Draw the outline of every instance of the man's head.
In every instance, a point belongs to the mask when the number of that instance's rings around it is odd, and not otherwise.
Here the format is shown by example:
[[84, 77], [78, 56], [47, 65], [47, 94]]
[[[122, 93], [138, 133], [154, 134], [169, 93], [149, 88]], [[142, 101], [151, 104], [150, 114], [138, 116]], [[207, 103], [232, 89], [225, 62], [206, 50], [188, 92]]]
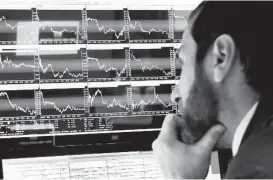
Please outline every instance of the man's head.
[[273, 66], [273, 61], [271, 58], [271, 43], [273, 43], [273, 29], [270, 20], [272, 16], [273, 2], [251, 2], [243, 1], [239, 2], [231, 1], [213, 1], [209, 2], [203, 2], [191, 15], [188, 22], [189, 26], [185, 31], [182, 38], [182, 45], [178, 51], [179, 61], [181, 61], [182, 70], [179, 82], [175, 91], [172, 95], [172, 99], [178, 102], [179, 107], [185, 123], [186, 123], [182, 138], [186, 143], [192, 143], [200, 139], [203, 135], [212, 125], [220, 123], [226, 126], [228, 130], [222, 139], [222, 147], [230, 147], [234, 132], [239, 122], [249, 108], [257, 99], [260, 94], [267, 91], [272, 91], [272, 86], [269, 82]]

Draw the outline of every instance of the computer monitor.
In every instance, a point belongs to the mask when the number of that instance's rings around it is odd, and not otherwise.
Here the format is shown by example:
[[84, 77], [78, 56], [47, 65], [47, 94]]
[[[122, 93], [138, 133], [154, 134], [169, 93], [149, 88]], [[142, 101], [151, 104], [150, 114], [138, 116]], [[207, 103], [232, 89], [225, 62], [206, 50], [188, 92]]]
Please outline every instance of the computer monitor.
[[5, 179], [99, 179], [150, 179], [163, 177], [153, 157], [151, 145], [158, 135], [165, 115], [171, 113], [176, 113], [177, 105], [169, 99], [180, 74], [180, 69], [175, 60], [175, 52], [180, 43], [184, 28], [187, 26], [186, 17], [191, 11], [185, 7], [147, 6], [115, 6], [84, 4], [50, 6], [46, 4], [36, 6], [1, 6], [0, 11], [1, 20], [0, 45], [1, 49], [0, 60], [0, 139], [1, 177]]

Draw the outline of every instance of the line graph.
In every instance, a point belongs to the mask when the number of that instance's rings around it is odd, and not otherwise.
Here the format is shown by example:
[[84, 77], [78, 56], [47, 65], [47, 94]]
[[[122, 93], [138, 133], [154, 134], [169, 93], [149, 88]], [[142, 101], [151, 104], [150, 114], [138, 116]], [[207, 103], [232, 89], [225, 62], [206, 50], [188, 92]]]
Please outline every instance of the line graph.
[[23, 68], [28, 69], [33, 69], [34, 67], [33, 63], [29, 63], [31, 62], [27, 63], [22, 62], [15, 64], [17, 63], [14, 63], [11, 59], [10, 60], [8, 56], [5, 56], [3, 60], [2, 58], [2, 54], [0, 54], [1, 55], [0, 58], [0, 64], [1, 70], [4, 70], [8, 68], [12, 69], [9, 71], [14, 71], [15, 68], [15, 71], [19, 71], [17, 69]]
[[43, 116], [50, 115], [55, 115], [74, 114], [84, 114], [84, 108], [83, 101], [84, 103], [83, 90], [81, 89], [66, 89], [62, 90], [42, 90], [41, 95], [41, 112]]
[[[111, 28], [105, 28], [105, 26], [101, 25], [100, 24], [98, 19], [90, 18], [88, 18], [89, 24], [94, 23], [98, 30], [100, 32], [104, 33], [106, 35], [109, 33], [113, 33], [115, 38], [116, 39], [120, 39], [120, 37], [124, 36], [124, 34], [125, 28], [123, 27], [120, 31], [116, 30], [115, 29], [110, 27]], [[104, 21], [104, 24], [110, 24], [111, 21]], [[94, 30], [92, 28], [88, 28], [89, 32]], [[92, 35], [90, 39], [94, 37]], [[92, 27], [92, 25], [89, 26]], [[122, 21], [121, 19], [120, 21]]]
[[100, 71], [101, 70], [102, 70], [106, 72], [113, 71], [115, 71], [118, 77], [119, 76], [120, 76], [125, 73], [126, 66], [119, 71], [118, 69], [112, 66], [108, 68], [107, 68], [105, 64], [103, 65], [101, 65], [98, 58], [96, 58], [88, 57], [88, 60], [91, 61], [95, 61]]
[[[143, 20], [141, 24], [141, 21], [134, 21], [130, 19], [129, 18], [130, 22], [130, 30], [133, 32], [139, 32], [146, 33], [150, 35], [155, 32], [157, 33], [166, 34], [168, 35], [169, 34], [168, 30], [157, 29], [153, 27], [145, 29], [144, 27], [143, 29], [144, 23], [147, 27], [147, 24], [149, 24], [153, 21], [146, 20]], [[164, 26], [163, 24], [162, 26]]]
[[0, 105], [1, 117], [7, 117], [26, 116], [33, 116], [37, 113], [35, 113], [34, 104], [34, 93], [32, 90], [28, 90], [26, 91], [1, 91], [0, 94]]
[[[169, 95], [161, 95], [162, 96], [160, 99], [160, 96], [156, 91], [156, 89], [154, 86], [153, 94], [152, 94], [150, 99], [149, 96], [143, 96], [143, 99], [139, 101], [135, 100], [133, 102], [134, 102], [133, 104], [133, 108], [136, 109], [142, 108], [140, 107], [143, 106], [145, 107], [151, 105], [158, 105], [158, 104], [165, 108], [165, 109], [171, 107], [172, 105], [172, 103], [170, 102], [168, 103], [164, 102], [167, 98], [165, 97]], [[134, 96], [134, 100], [135, 98], [136, 97], [140, 97], [136, 95], [134, 95], [135, 97]], [[145, 98], [146, 97], [148, 98]], [[148, 100], [145, 100], [146, 99]], [[162, 100], [163, 99], [165, 100]]]
[[126, 67], [125, 54], [124, 50], [89, 50], [87, 51], [88, 67], [88, 75], [89, 81], [108, 80], [106, 81], [121, 80], [125, 80], [126, 76]]
[[169, 32], [168, 25], [168, 11], [160, 10], [162, 11], [152, 10], [130, 10], [129, 12], [129, 16], [130, 26], [129, 24], [130, 30], [130, 39], [134, 40], [138, 40], [163, 39], [168, 39]]
[[124, 34], [125, 30], [124, 20], [123, 15], [123, 11], [121, 10], [91, 10], [93, 11], [89, 10], [87, 12], [87, 24], [88, 24], [87, 28], [88, 40], [92, 41], [97, 40], [118, 40], [120, 41], [125, 40]]
[[[62, 39], [63, 41], [65, 38], [66, 37], [62, 37], [65, 33], [70, 34], [73, 36], [82, 35], [82, 34], [78, 29], [78, 22], [73, 22], [75, 21], [69, 22], [64, 22], [58, 21], [54, 22], [50, 21], [45, 21], [41, 23], [40, 22], [39, 26], [42, 32], [48, 33], [52, 33], [53, 35], [54, 40], [58, 38]], [[63, 26], [61, 27], [57, 27], [61, 25], [59, 24], [63, 24]], [[65, 27], [66, 26], [68, 27]]]
[[174, 36], [175, 42], [180, 43], [182, 38], [183, 32], [185, 29], [186, 27], [187, 29], [188, 24], [187, 20], [189, 16], [191, 11], [187, 10], [175, 10], [174, 13]]
[[[46, 71], [51, 71], [53, 76], [55, 77], [53, 78], [60, 78], [60, 79], [64, 77], [65, 75], [66, 74], [72, 78], [78, 78], [82, 77], [82, 73], [71, 73], [69, 69], [68, 68], [64, 68], [66, 69], [62, 72], [55, 72], [54, 68], [53, 70], [53, 65], [51, 63], [46, 66], [43, 65], [42, 60], [40, 60], [40, 66], [42, 70], [42, 73], [46, 74], [48, 72]], [[66, 64], [62, 61], [57, 64]]]
[[79, 10], [40, 10], [38, 11], [39, 23], [39, 27], [40, 31], [39, 36], [39, 40], [40, 44], [47, 43], [79, 43], [79, 40], [82, 40], [82, 35], [83, 37], [81, 23], [82, 22], [81, 11]]
[[126, 87], [117, 87], [113, 88], [89, 88], [89, 93], [90, 93], [89, 97], [90, 107], [90, 113], [92, 114], [105, 113], [127, 112], [128, 110], [128, 104], [127, 100]]
[[9, 44], [6, 42], [10, 42], [12, 44], [21, 44], [26, 42], [27, 41], [33, 41], [32, 39], [33, 35], [37, 32], [33, 32], [33, 30], [29, 30], [22, 33], [23, 34], [18, 34], [18, 30], [22, 28], [23, 30], [31, 24], [31, 11], [29, 10], [19, 10], [21, 11], [13, 10], [1, 10], [0, 8], [0, 44]]
[[132, 49], [130, 50], [131, 66], [132, 80], [154, 79], [170, 79], [173, 75], [171, 70], [170, 53], [170, 48], [162, 48], [160, 49]]
[[11, 31], [14, 31], [16, 27], [17, 29], [18, 25], [17, 23], [10, 24], [12, 23], [8, 22], [7, 18], [5, 16], [1, 16], [0, 21], [2, 24], [3, 22], [8, 29], [9, 27]]
[[89, 96], [90, 100], [90, 104], [92, 107], [97, 105], [96, 104], [95, 101], [97, 96], [99, 96], [101, 99], [102, 104], [106, 106], [105, 107], [109, 108], [113, 108], [113, 107], [117, 106], [121, 108], [126, 110], [128, 109], [126, 104], [122, 104], [119, 99], [118, 101], [116, 97], [117, 96], [112, 96], [109, 98], [113, 100], [108, 101], [109, 97], [105, 98], [103, 96], [102, 90], [98, 89], [97, 89], [94, 94]]
[[40, 70], [41, 82], [62, 82], [63, 80], [67, 80], [73, 82], [79, 81], [83, 77], [82, 70], [82, 65], [81, 58], [79, 50], [77, 54], [69, 55], [64, 54], [60, 55], [40, 55], [39, 60], [39, 66]]
[[19, 81], [31, 83], [33, 81], [34, 77], [34, 57], [32, 56], [17, 56], [16, 53], [0, 53], [0, 84], [5, 83], [11, 83], [15, 81]]
[[170, 98], [171, 90], [171, 85], [162, 85], [158, 86], [154, 86], [134, 87], [132, 89], [132, 105], [134, 114], [141, 114], [145, 113], [150, 112], [154, 113], [159, 112], [164, 114], [169, 112], [172, 111], [172, 103]]

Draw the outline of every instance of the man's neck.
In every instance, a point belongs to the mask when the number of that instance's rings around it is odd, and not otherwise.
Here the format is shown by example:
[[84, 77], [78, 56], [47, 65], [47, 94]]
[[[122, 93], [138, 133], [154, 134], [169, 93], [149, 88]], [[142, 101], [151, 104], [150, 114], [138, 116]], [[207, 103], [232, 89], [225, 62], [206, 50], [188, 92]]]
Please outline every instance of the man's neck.
[[225, 98], [220, 102], [220, 121], [224, 123], [227, 128], [228, 132], [229, 131], [226, 138], [231, 149], [231, 147], [232, 141], [237, 127], [248, 112], [259, 99], [259, 95], [255, 92], [250, 89], [251, 88], [245, 88], [243, 91], [241, 86], [241, 90], [236, 92], [238, 93], [229, 93], [232, 94]]

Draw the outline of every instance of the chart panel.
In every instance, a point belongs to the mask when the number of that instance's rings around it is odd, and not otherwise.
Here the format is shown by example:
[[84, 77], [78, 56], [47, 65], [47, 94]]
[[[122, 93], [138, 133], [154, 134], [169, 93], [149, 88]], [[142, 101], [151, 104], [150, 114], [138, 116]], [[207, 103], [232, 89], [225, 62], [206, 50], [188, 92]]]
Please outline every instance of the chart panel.
[[182, 41], [182, 36], [184, 31], [187, 27], [188, 25], [187, 20], [190, 14], [190, 11], [188, 10], [174, 10], [174, 17], [173, 15], [174, 22], [173, 26], [174, 30], [174, 42], [177, 43], [181, 43]]
[[89, 44], [96, 43], [121, 43], [125, 41], [126, 40], [125, 35], [124, 11], [122, 10], [87, 10], [87, 30], [88, 42]]
[[173, 111], [174, 109], [173, 103], [171, 101], [170, 96], [172, 92], [173, 86], [174, 85], [162, 85], [158, 86], [150, 86], [132, 87], [132, 105], [133, 113], [134, 115], [149, 114], [167, 114]]
[[39, 58], [40, 83], [46, 83], [65, 82], [78, 82], [82, 80], [83, 79], [82, 66], [81, 51], [76, 49], [75, 54], [48, 54], [40, 55]]
[[127, 87], [125, 86], [118, 86], [120, 87], [102, 88], [89, 88], [89, 94], [90, 94], [89, 98], [90, 108], [90, 112], [91, 116], [110, 116], [123, 115], [127, 115], [129, 108], [127, 96]]
[[160, 10], [162, 11], [156, 10], [130, 10], [129, 13], [129, 25], [130, 37], [131, 43], [135, 43], [148, 42], [146, 41], [153, 42], [168, 42], [169, 38], [168, 11]]
[[172, 60], [170, 55], [171, 55], [172, 48], [163, 48], [159, 49], [130, 49], [130, 54], [131, 76], [131, 80], [161, 80], [174, 79], [175, 74], [174, 73], [174, 59]]
[[31, 10], [8, 10], [0, 9], [0, 45], [5, 45], [10, 44], [8, 45], [22, 44], [20, 45], [27, 44], [36, 44], [34, 43], [37, 42], [38, 35], [37, 37], [37, 28], [36, 30], [37, 24], [34, 22], [32, 22], [32, 14]]
[[25, 119], [25, 116], [34, 116], [36, 115], [35, 108], [34, 95], [34, 91], [32, 90], [23, 90], [21, 91], [0, 91], [0, 107], [1, 117], [6, 117], [4, 118], [11, 117], [21, 117], [21, 119]]
[[127, 80], [126, 69], [125, 49], [115, 49], [113, 50], [87, 50], [88, 70], [88, 80], [89, 82], [106, 81], [112, 81]]
[[32, 55], [17, 55], [17, 53], [7, 53], [3, 52], [1, 53], [0, 54], [0, 84], [4, 84], [33, 83], [34, 81], [34, 54]]
[[83, 43], [82, 39], [83, 35], [82, 30], [82, 15], [80, 10], [38, 10], [39, 24], [39, 43], [42, 44], [71, 44]]
[[84, 114], [84, 104], [83, 89], [59, 89], [55, 90], [51, 89], [47, 90], [47, 89], [41, 91], [41, 110], [42, 118], [61, 117], [65, 117], [68, 115], [79, 115]]

